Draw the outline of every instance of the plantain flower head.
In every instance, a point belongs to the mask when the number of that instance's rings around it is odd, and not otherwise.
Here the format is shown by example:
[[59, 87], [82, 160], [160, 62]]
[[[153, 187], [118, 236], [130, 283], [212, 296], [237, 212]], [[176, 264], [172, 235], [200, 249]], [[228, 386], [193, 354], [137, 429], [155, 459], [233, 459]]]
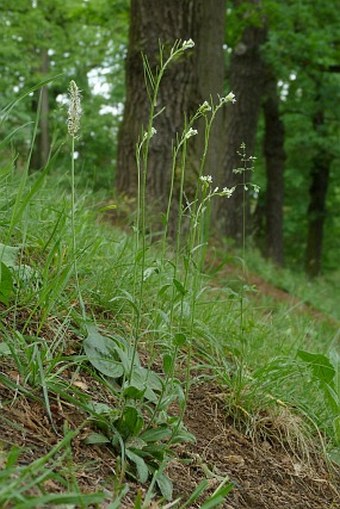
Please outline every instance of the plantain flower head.
[[70, 83], [68, 91], [69, 93], [69, 102], [68, 117], [67, 122], [68, 132], [70, 136], [75, 137], [80, 129], [81, 105], [81, 96], [80, 91], [76, 83], [72, 80]]

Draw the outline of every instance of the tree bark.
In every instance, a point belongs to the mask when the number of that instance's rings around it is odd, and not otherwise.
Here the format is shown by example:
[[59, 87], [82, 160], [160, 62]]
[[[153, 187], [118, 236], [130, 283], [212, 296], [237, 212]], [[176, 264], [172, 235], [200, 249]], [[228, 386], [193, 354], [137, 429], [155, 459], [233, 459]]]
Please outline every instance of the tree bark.
[[[320, 143], [312, 162], [311, 173], [311, 182], [309, 191], [310, 199], [307, 215], [308, 219], [308, 226], [305, 267], [306, 273], [311, 277], [316, 277], [321, 273], [322, 265], [322, 255], [324, 228], [324, 224], [327, 212], [326, 202], [332, 156]], [[323, 111], [317, 111], [313, 120], [314, 129], [319, 135], [322, 134], [324, 123], [324, 115]], [[316, 100], [320, 102], [320, 96]]]
[[[152, 69], [157, 67], [159, 56], [159, 42], [169, 50], [177, 39], [187, 40], [191, 37], [196, 44], [193, 49], [171, 65], [166, 72], [161, 85], [157, 110], [165, 109], [155, 120], [156, 135], [151, 140], [148, 163], [148, 197], [163, 204], [168, 192], [172, 155], [172, 142], [176, 134], [182, 132], [185, 117], [189, 117], [210, 94], [223, 93], [223, 58], [224, 20], [225, 5], [224, 0], [173, 0], [169, 2], [155, 2], [151, 0], [132, 0], [128, 51], [126, 63], [126, 100], [124, 114], [118, 137], [117, 169], [116, 182], [118, 191], [132, 196], [136, 196], [137, 176], [135, 150], [142, 126], [146, 127], [148, 119], [149, 107], [145, 86], [141, 52], [147, 55]], [[215, 144], [210, 151], [209, 158], [210, 167], [217, 165], [218, 150]], [[191, 157], [198, 157], [196, 148], [197, 140]]]
[[283, 232], [283, 215], [284, 193], [284, 166], [286, 157], [284, 147], [285, 134], [283, 121], [280, 116], [280, 100], [277, 88], [277, 82], [274, 75], [268, 70], [265, 86], [265, 99], [263, 105], [265, 124], [265, 132], [263, 148], [266, 166], [266, 181], [267, 183], [265, 201], [266, 230], [265, 232], [266, 240], [265, 255], [279, 265], [283, 265], [284, 259]]
[[[226, 137], [225, 142], [225, 151], [223, 165], [225, 184], [229, 187], [237, 186], [232, 198], [223, 202], [223, 207], [221, 211], [222, 221], [222, 229], [226, 235], [236, 240], [237, 244], [241, 244], [243, 236], [243, 215], [246, 214], [248, 224], [249, 209], [248, 200], [244, 204], [244, 194], [242, 190], [243, 174], [235, 174], [233, 170], [242, 166], [238, 152], [242, 143], [245, 144], [247, 156], [254, 156], [256, 130], [260, 110], [264, 84], [264, 69], [265, 65], [261, 53], [261, 46], [266, 40], [267, 30], [264, 18], [261, 25], [250, 25], [245, 28], [241, 39], [234, 49], [231, 60], [229, 71], [229, 87], [236, 97], [236, 103], [226, 111], [225, 130]], [[247, 3], [255, 9], [261, 9], [261, 0], [251, 0]], [[245, 176], [248, 182], [252, 176], [248, 170]], [[239, 0], [236, 4], [243, 3]]]

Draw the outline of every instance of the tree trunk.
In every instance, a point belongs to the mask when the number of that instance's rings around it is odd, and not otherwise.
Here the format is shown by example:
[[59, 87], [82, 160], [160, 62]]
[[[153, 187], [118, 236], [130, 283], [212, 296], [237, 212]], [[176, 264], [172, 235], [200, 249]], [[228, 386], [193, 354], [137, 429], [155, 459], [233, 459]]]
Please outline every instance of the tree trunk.
[[[218, 103], [217, 96], [222, 96], [224, 91], [224, 84], [225, 68], [223, 46], [225, 39], [225, 0], [203, 0], [200, 9], [195, 8], [195, 24], [194, 28], [196, 45], [195, 50], [196, 75], [197, 81], [191, 84], [192, 92], [191, 109], [194, 110], [207, 99], [208, 103], [211, 97]], [[224, 150], [224, 140], [222, 134], [224, 125], [223, 109], [217, 113], [210, 135], [209, 145], [204, 172], [214, 177], [218, 185], [222, 185], [222, 166]], [[197, 127], [198, 135], [194, 140], [196, 152], [196, 160], [200, 159], [204, 140], [204, 128], [202, 120]]]
[[[326, 202], [332, 156], [325, 148], [319, 146], [316, 154], [312, 161], [311, 176], [311, 182], [309, 191], [310, 197], [310, 201], [308, 209], [308, 227], [305, 268], [307, 273], [310, 277], [316, 277], [321, 273], [324, 224], [327, 212], [326, 207]], [[315, 115], [313, 121], [315, 131], [319, 133], [322, 132], [324, 124], [324, 115], [323, 111], [318, 111]], [[320, 102], [320, 96], [316, 99]]]
[[[168, 192], [172, 155], [172, 143], [176, 134], [182, 132], [185, 116], [189, 117], [205, 99], [209, 100], [210, 94], [223, 93], [223, 60], [224, 18], [225, 4], [223, 0], [173, 0], [169, 2], [155, 2], [151, 0], [132, 0], [128, 52], [126, 64], [126, 100], [124, 114], [118, 137], [117, 170], [116, 182], [118, 191], [132, 196], [136, 196], [137, 176], [135, 150], [142, 126], [146, 127], [148, 119], [149, 107], [145, 86], [141, 52], [147, 55], [152, 69], [156, 68], [159, 58], [159, 42], [169, 50], [177, 39], [187, 40], [191, 37], [197, 45], [177, 61], [172, 63], [166, 72], [161, 85], [157, 109], [166, 108], [155, 120], [156, 135], [151, 140], [148, 163], [148, 197], [163, 204]], [[218, 151], [216, 147], [210, 151], [210, 166], [217, 164], [214, 158]], [[196, 139], [193, 154], [197, 154]]]
[[283, 214], [284, 192], [284, 170], [285, 158], [284, 141], [285, 137], [283, 121], [280, 116], [280, 100], [277, 88], [277, 82], [274, 75], [269, 70], [265, 85], [265, 100], [263, 106], [265, 125], [264, 147], [263, 147], [266, 165], [266, 178], [267, 184], [265, 202], [266, 230], [265, 234], [266, 238], [266, 243], [265, 254], [277, 264], [282, 266], [284, 261], [283, 238]]
[[[264, 82], [264, 63], [261, 53], [261, 45], [265, 42], [267, 32], [265, 21], [260, 26], [256, 25], [247, 26], [244, 30], [241, 40], [234, 49], [231, 59], [229, 74], [229, 87], [234, 93], [236, 97], [236, 103], [226, 111], [225, 130], [226, 137], [225, 142], [225, 152], [223, 165], [225, 185], [229, 187], [238, 186], [232, 198], [223, 202], [223, 207], [221, 214], [223, 220], [222, 227], [226, 235], [236, 240], [240, 245], [243, 237], [243, 216], [248, 211], [248, 202], [244, 203], [244, 194], [241, 187], [244, 177], [248, 182], [251, 177], [249, 170], [245, 175], [241, 173], [236, 174], [232, 171], [243, 166], [239, 153], [241, 143], [245, 144], [247, 156], [254, 156], [256, 130], [261, 104]], [[261, 9], [261, 0], [251, 0], [247, 3], [251, 5], [253, 9]], [[243, 3], [240, 1], [235, 4]]]

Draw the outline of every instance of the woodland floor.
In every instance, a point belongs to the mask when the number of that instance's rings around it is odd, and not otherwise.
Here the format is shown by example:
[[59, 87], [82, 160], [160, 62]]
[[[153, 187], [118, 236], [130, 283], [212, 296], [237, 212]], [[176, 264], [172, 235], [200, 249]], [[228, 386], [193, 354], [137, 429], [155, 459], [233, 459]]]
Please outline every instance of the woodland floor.
[[[185, 419], [187, 428], [196, 436], [197, 443], [179, 447], [175, 459], [168, 468], [168, 474], [174, 483], [175, 495], [187, 499], [201, 480], [208, 478], [212, 491], [217, 488], [223, 477], [228, 476], [234, 487], [223, 506], [226, 509], [336, 509], [340, 507], [340, 467], [328, 468], [318, 455], [311, 453], [309, 457], [302, 458], [290, 450], [285, 443], [270, 439], [270, 432], [265, 436], [251, 437], [237, 429], [224, 410], [225, 395], [221, 393], [221, 389], [211, 384], [193, 385]], [[27, 464], [47, 453], [62, 437], [66, 420], [70, 429], [80, 425], [84, 416], [70, 403], [59, 400], [51, 401], [51, 408], [56, 430], [52, 429], [43, 405], [21, 395], [15, 395], [0, 383], [0, 403], [5, 402], [0, 409], [0, 451], [14, 445], [22, 446], [24, 451], [19, 460], [19, 464]], [[89, 492], [105, 489], [109, 493], [113, 491], [113, 480], [116, 469], [116, 456], [105, 446], [86, 445], [84, 441], [90, 430], [85, 428], [72, 443], [72, 468], [82, 490]], [[273, 287], [255, 275], [257, 290], [279, 299], [295, 299], [285, 292]], [[92, 378], [87, 380], [85, 375], [75, 379], [74, 384], [98, 400], [98, 388]], [[140, 486], [131, 483], [131, 488], [121, 505], [122, 509], [133, 508], [133, 501]], [[15, 381], [18, 376], [13, 367], [2, 361], [3, 357], [0, 361], [0, 370]], [[46, 490], [54, 492], [63, 491], [55, 481], [47, 481]], [[110, 395], [104, 393], [101, 385], [100, 400], [109, 403]], [[315, 309], [305, 309], [317, 318]], [[71, 379], [72, 373], [65, 373], [65, 378]], [[150, 508], [162, 508], [155, 502]], [[267, 430], [274, 424], [267, 422]], [[190, 507], [201, 507], [197, 504]], [[2, 460], [0, 455], [0, 469]]]

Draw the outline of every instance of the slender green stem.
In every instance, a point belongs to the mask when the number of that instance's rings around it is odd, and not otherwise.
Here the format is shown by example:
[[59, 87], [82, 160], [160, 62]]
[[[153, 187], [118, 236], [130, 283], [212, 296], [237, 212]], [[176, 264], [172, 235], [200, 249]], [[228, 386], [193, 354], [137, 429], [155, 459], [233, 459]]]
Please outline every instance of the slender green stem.
[[74, 156], [75, 150], [75, 136], [71, 136], [71, 217], [72, 239], [72, 247], [73, 265], [77, 291], [79, 303], [81, 310], [83, 320], [86, 322], [86, 312], [84, 302], [82, 296], [78, 273], [77, 258], [76, 230], [75, 219], [75, 160]]

